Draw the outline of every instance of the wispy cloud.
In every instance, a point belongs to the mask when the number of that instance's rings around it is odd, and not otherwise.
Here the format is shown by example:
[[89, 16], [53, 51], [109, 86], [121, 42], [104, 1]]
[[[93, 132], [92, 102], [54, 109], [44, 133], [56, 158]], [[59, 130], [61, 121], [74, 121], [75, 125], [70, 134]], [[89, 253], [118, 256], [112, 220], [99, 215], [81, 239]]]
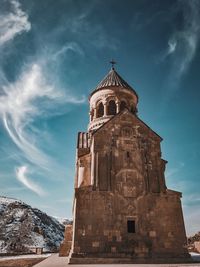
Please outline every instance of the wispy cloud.
[[28, 167], [26, 166], [21, 166], [17, 168], [16, 169], [16, 176], [19, 181], [27, 188], [34, 192], [40, 196], [42, 196], [46, 195], [46, 193], [39, 185], [34, 182], [27, 176], [29, 172], [28, 171]]
[[0, 45], [2, 45], [13, 39], [15, 36], [20, 34], [24, 32], [28, 32], [31, 28], [31, 24], [28, 20], [28, 16], [21, 8], [21, 7], [20, 3], [16, 0], [11, 0], [10, 3], [11, 7], [11, 11], [5, 14], [1, 15], [0, 16]]
[[97, 21], [92, 19], [91, 18], [91, 14], [92, 15], [97, 5], [97, 1], [92, 1], [86, 5], [83, 5], [83, 9], [77, 16], [70, 18], [67, 21], [65, 17], [65, 26], [64, 30], [67, 30], [66, 29], [71, 32], [74, 33], [81, 38], [81, 41], [84, 40], [84, 44], [88, 47], [94, 46], [93, 47], [93, 48], [100, 49], [106, 48], [106, 50], [110, 49], [113, 50], [117, 50], [120, 43], [119, 40], [113, 37], [105, 26], [101, 23], [97, 23]]
[[5, 129], [14, 143], [23, 153], [26, 159], [30, 162], [47, 170], [51, 165], [52, 159], [37, 147], [37, 143], [33, 128], [30, 127], [35, 118], [42, 116], [51, 114], [50, 110], [55, 109], [64, 104], [68, 103], [77, 104], [82, 103], [86, 100], [83, 98], [77, 98], [73, 96], [67, 95], [64, 91], [54, 87], [53, 85], [49, 85], [42, 70], [42, 67], [38, 64], [33, 64], [25, 69], [17, 81], [13, 83], [8, 83], [1, 88], [0, 101], [0, 115], [3, 121]]
[[[65, 168], [58, 163], [45, 149], [43, 145], [43, 141], [46, 134], [37, 128], [34, 123], [48, 117], [65, 113], [67, 104], [82, 104], [86, 100], [85, 96], [76, 96], [69, 90], [61, 88], [57, 77], [51, 78], [54, 74], [47, 68], [54, 65], [58, 66], [63, 57], [69, 50], [84, 56], [84, 52], [78, 44], [74, 42], [65, 43], [65, 44], [56, 50], [52, 51], [47, 55], [44, 51], [38, 50], [36, 55], [32, 55], [32, 59], [27, 63], [24, 62], [15, 79], [11, 81], [7, 79], [7, 75], [3, 68], [3, 62], [0, 62], [0, 118], [7, 133], [17, 149], [9, 148], [12, 159], [23, 167], [17, 169], [16, 174], [18, 179], [27, 186], [32, 186], [33, 189], [39, 189], [27, 178], [27, 169], [26, 164], [28, 163], [35, 175], [39, 174], [48, 177], [54, 177], [56, 172], [59, 172], [60, 176], [64, 174]], [[9, 11], [1, 12], [0, 17], [0, 50], [3, 51], [7, 42], [14, 42], [16, 36], [25, 32], [30, 31], [31, 27], [27, 13], [23, 10], [18, 0], [11, 0], [6, 3], [9, 7]], [[44, 47], [51, 50], [51, 44]], [[49, 143], [45, 138], [45, 144]]]
[[177, 45], [177, 40], [172, 40], [172, 39], [168, 41], [168, 45], [167, 56], [174, 53], [176, 49]]
[[[0, 114], [3, 120], [4, 125], [11, 139], [24, 154], [27, 159], [33, 163], [43, 167], [47, 167], [48, 161], [46, 157], [42, 152], [38, 150], [34, 144], [33, 140], [30, 140], [31, 136], [26, 131], [25, 127], [33, 120], [34, 116], [39, 115], [39, 112], [41, 112], [34, 102], [37, 98], [48, 97], [50, 94], [52, 99], [54, 95], [53, 93], [51, 96], [52, 88], [46, 85], [43, 79], [40, 67], [37, 65], [33, 65], [30, 69], [24, 72], [19, 79], [14, 83], [8, 84], [2, 87], [2, 94], [0, 97]], [[56, 92], [55, 98], [58, 97]]]
[[[54, 36], [49, 38], [53, 42], [45, 42], [41, 45], [39, 36], [46, 34], [40, 29], [33, 30], [32, 33], [35, 49], [30, 54], [24, 53], [25, 57], [22, 59], [16, 55], [22, 49], [11, 45], [5, 51], [5, 46], [8, 42], [14, 44], [16, 37], [31, 30], [31, 23], [27, 13], [20, 4], [19, 0], [8, 0], [6, 7], [10, 7], [4, 13], [0, 10], [0, 46], [1, 58], [3, 59], [0, 63], [0, 119], [7, 135], [15, 146], [9, 145], [9, 156], [13, 163], [20, 167], [15, 170], [16, 178], [28, 188], [42, 196], [41, 188], [32, 181], [29, 175], [38, 175], [46, 179], [53, 177], [63, 177], [66, 173], [66, 167], [59, 163], [53, 156], [53, 148], [55, 143], [52, 144], [45, 138], [46, 134], [42, 130], [37, 128], [39, 124], [42, 125], [46, 124], [46, 119], [55, 115], [64, 114], [72, 104], [76, 105], [85, 103], [86, 96], [78, 96], [70, 89], [66, 89], [66, 83], [64, 87], [58, 77], [56, 72], [67, 58], [76, 53], [80, 56], [84, 56], [84, 51], [79, 43], [74, 41], [65, 42], [58, 48], [59, 41], [54, 40]], [[10, 53], [16, 56], [16, 62], [9, 69], [5, 69], [4, 63]], [[85, 15], [79, 19], [85, 21]], [[22, 62], [20, 70], [18, 64]], [[16, 73], [15, 66], [18, 67]], [[1, 161], [6, 160], [3, 157]], [[87, 21], [85, 25], [87, 29]], [[73, 21], [78, 21], [74, 18]], [[89, 36], [91, 31], [88, 31]], [[58, 31], [60, 31], [60, 25]]]
[[182, 10], [183, 20], [182, 28], [179, 30], [175, 29], [168, 41], [168, 47], [163, 58], [166, 59], [170, 56], [170, 60], [172, 61], [172, 68], [170, 74], [171, 80], [174, 86], [178, 85], [179, 81], [188, 69], [195, 55], [199, 41], [200, 37], [200, 2], [197, 0], [192, 0], [188, 1], [184, 0], [180, 0], [178, 3], [178, 11]]
[[77, 43], [73, 42], [68, 42], [70, 43], [67, 43], [64, 45], [52, 55], [52, 60], [57, 60], [58, 58], [59, 57], [64, 55], [64, 53], [65, 55], [67, 51], [73, 51], [81, 55], [82, 56], [84, 56], [84, 53], [82, 49]]

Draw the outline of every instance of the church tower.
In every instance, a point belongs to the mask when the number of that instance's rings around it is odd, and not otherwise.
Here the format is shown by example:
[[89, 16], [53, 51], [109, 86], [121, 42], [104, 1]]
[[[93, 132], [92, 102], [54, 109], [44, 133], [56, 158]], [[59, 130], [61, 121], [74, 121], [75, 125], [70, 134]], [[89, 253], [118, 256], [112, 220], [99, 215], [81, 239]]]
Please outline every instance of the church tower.
[[166, 162], [161, 156], [161, 149], [160, 145], [162, 138], [140, 119], [137, 114], [138, 95], [135, 91], [117, 72], [113, 66], [106, 76], [89, 95], [90, 111], [90, 120], [87, 132], [78, 133], [76, 164], [75, 189], [73, 211], [73, 231], [72, 244], [68, 262], [77, 264], [100, 263], [127, 263], [172, 262], [189, 260], [189, 255], [185, 247], [186, 241], [186, 236], [181, 204], [181, 193], [166, 188], [164, 173]]

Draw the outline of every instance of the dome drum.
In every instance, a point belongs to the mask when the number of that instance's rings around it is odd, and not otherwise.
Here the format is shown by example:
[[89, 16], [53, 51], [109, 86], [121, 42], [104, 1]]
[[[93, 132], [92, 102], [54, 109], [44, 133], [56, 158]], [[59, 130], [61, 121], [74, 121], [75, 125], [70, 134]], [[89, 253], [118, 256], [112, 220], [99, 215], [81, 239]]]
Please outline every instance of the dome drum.
[[91, 97], [90, 100], [90, 121], [88, 129], [90, 130], [94, 130], [98, 128], [112, 117], [121, 111], [125, 108], [126, 108], [131, 112], [135, 114], [136, 112], [137, 114], [137, 103], [138, 99], [135, 94], [135, 93], [125, 89], [121, 87], [111, 87], [109, 88], [105, 88], [101, 90], [96, 91]]

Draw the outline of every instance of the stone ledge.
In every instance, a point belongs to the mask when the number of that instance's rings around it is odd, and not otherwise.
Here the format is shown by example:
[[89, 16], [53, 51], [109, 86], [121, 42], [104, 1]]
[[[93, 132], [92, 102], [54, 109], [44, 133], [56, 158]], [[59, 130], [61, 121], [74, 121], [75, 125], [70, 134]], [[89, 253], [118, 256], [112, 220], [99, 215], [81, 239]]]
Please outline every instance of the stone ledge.
[[196, 261], [194, 261], [190, 258], [167, 258], [163, 259], [159, 258], [155, 259], [149, 259], [151, 258], [146, 259], [126, 258], [94, 258], [88, 257], [80, 258], [70, 257], [68, 260], [68, 264], [166, 264], [170, 263], [171, 264], [176, 263], [174, 264], [193, 263], [199, 263]]

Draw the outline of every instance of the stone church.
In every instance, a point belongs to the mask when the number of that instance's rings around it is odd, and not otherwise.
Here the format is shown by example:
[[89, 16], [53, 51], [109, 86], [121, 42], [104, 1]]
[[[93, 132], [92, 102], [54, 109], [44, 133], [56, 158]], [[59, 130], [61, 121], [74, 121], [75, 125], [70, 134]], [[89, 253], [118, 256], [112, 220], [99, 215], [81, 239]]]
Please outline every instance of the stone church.
[[[66, 239], [63, 243], [72, 245], [69, 255], [69, 263], [130, 263], [171, 262], [186, 261], [190, 259], [186, 246], [186, 236], [181, 203], [181, 193], [173, 190], [167, 189], [164, 174], [167, 161], [162, 158], [160, 145], [162, 138], [138, 117], [137, 110], [138, 96], [135, 90], [120, 76], [113, 66], [106, 76], [89, 95], [90, 111], [90, 120], [87, 132], [78, 132], [76, 162], [75, 191], [73, 209], [73, 230], [72, 241]], [[69, 238], [70, 234], [66, 232], [66, 238]]]

